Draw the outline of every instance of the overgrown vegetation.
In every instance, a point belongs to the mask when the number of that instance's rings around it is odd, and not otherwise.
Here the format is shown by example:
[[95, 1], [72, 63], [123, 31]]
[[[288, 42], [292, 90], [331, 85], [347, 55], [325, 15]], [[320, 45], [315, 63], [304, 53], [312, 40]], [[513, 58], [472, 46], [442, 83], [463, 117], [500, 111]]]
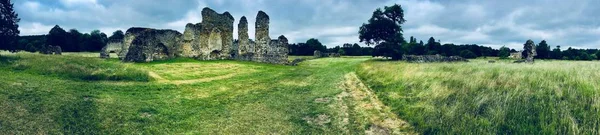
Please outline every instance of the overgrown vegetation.
[[361, 64], [358, 74], [377, 94], [382, 101], [391, 108], [399, 117], [408, 121], [420, 132], [426, 134], [463, 134], [467, 133], [478, 134], [599, 134], [600, 128], [600, 86], [597, 80], [600, 76], [597, 71], [600, 70], [600, 63], [595, 62], [551, 61], [538, 61], [534, 64], [512, 64], [508, 61], [501, 61], [489, 65], [485, 59], [478, 59], [468, 63], [434, 63], [420, 64], [401, 62], [377, 61], [371, 61]]

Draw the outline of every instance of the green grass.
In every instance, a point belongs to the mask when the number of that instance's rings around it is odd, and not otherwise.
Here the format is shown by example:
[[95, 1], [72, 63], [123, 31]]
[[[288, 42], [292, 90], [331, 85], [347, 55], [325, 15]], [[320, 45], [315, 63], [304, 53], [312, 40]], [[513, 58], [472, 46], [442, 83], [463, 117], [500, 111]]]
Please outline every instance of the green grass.
[[148, 81], [149, 78], [146, 72], [134, 68], [130, 68], [127, 64], [116, 63], [112, 62], [107, 62], [103, 60], [95, 58], [75, 57], [52, 55], [29, 54], [19, 53], [20, 54], [9, 55], [5, 57], [2, 57], [2, 62], [3, 66], [1, 67], [12, 72], [23, 72], [48, 76], [58, 76], [66, 79], [89, 80], [135, 81]]
[[[89, 57], [96, 58], [100, 57], [100, 53], [98, 52], [62, 52], [62, 55], [69, 56], [85, 57]], [[110, 58], [118, 58], [118, 54], [116, 53], [110, 53]]]
[[600, 63], [596, 61], [550, 61], [536, 60], [536, 64], [514, 64], [509, 60], [501, 60], [494, 63], [489, 63], [484, 59], [477, 59], [467, 63], [426, 63], [422, 64], [401, 62], [378, 61], [372, 60], [362, 64], [358, 71], [359, 76], [377, 93], [378, 97], [400, 117], [408, 121], [420, 132], [426, 134], [600, 134], [600, 72]]
[[[600, 126], [600, 64], [596, 61], [538, 61], [534, 64], [512, 64], [510, 60], [498, 60], [494, 63], [487, 63], [487, 59], [476, 59], [466, 63], [411, 63], [383, 61], [366, 57], [323, 58], [304, 61], [297, 66], [289, 66], [230, 60], [204, 61], [182, 58], [145, 63], [122, 63], [115, 58], [101, 59], [90, 53], [67, 53], [62, 56], [21, 53], [14, 54], [2, 53], [0, 59], [0, 134], [362, 134], [380, 125], [395, 126], [380, 120], [393, 119], [394, 114], [411, 124], [416, 131], [423, 134], [599, 134]], [[359, 86], [361, 80], [353, 79], [354, 71], [375, 93], [378, 98], [369, 95], [369, 88]], [[381, 101], [389, 107], [380, 107], [377, 100]], [[410, 133], [410, 129], [399, 129]]]
[[296, 59], [312, 59], [315, 57], [313, 56], [288, 56], [288, 60], [292, 61]]
[[[344, 129], [332, 121], [342, 121], [330, 107], [332, 103], [316, 103], [315, 98], [334, 97], [342, 91], [339, 87], [344, 75], [355, 70], [360, 63], [369, 58], [325, 58], [306, 61], [297, 66], [287, 66], [235, 61], [199, 61], [188, 59], [178, 59], [156, 62], [135, 64], [131, 63], [122, 63], [114, 59], [107, 60], [77, 56], [53, 56], [34, 54], [18, 54], [14, 55], [1, 55], [0, 60], [0, 103], [0, 134], [333, 134], [345, 132], [364, 132], [365, 127], [358, 127], [350, 123]], [[332, 122], [321, 125], [307, 123], [304, 118], [327, 114]], [[148, 79], [148, 72], [155, 72], [161, 79]], [[88, 76], [100, 76], [93, 79]]]

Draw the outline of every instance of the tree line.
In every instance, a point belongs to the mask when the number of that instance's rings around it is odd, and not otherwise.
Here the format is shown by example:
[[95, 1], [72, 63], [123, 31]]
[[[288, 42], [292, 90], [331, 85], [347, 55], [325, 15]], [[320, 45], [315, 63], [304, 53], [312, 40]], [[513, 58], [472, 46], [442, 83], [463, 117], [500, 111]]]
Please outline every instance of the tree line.
[[122, 40], [124, 37], [123, 31], [119, 30], [113, 32], [112, 36], [109, 37], [104, 33], [98, 30], [94, 30], [89, 33], [82, 33], [75, 29], [70, 29], [69, 31], [65, 31], [64, 29], [57, 25], [51, 29], [47, 35], [22, 36], [18, 42], [18, 48], [21, 50], [32, 52], [40, 51], [42, 49], [47, 45], [60, 46], [63, 51], [68, 52], [93, 52], [100, 51], [106, 44], [108, 42], [112, 40]]
[[289, 47], [289, 55], [308, 56], [314, 55], [314, 51], [319, 51], [325, 53], [339, 53], [340, 55], [355, 56], [367, 56], [372, 54], [373, 47], [362, 47], [356, 43], [352, 44], [348, 43], [343, 44], [342, 47], [338, 46], [332, 48], [328, 48], [324, 45], [317, 39], [313, 38], [310, 38], [312, 39], [308, 39], [305, 43], [298, 43], [290, 44]]
[[[534, 45], [537, 47], [535, 48], [537, 55], [534, 57], [537, 59], [544, 59], [567, 60], [600, 60], [600, 50], [596, 49], [577, 49], [570, 47], [565, 50], [562, 50], [560, 45], [555, 46], [555, 48], [551, 49], [551, 46], [544, 40], [543, 40], [539, 43]], [[510, 53], [514, 53], [518, 52], [513, 49], [509, 49], [508, 47], [501, 47], [498, 55], [501, 59], [505, 59], [509, 57]], [[526, 42], [524, 45], [529, 43]], [[534, 44], [532, 43], [530, 42], [530, 44]]]

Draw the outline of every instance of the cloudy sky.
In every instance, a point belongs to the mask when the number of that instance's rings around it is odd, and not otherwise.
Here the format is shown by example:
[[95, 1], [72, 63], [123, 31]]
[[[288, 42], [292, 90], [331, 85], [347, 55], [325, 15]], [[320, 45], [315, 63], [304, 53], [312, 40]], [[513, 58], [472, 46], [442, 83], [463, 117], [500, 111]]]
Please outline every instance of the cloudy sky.
[[[201, 9], [208, 6], [218, 12], [228, 11], [236, 18], [235, 27], [241, 16], [247, 16], [249, 23], [250, 38], [254, 38], [254, 20], [259, 9], [265, 11], [271, 17], [270, 34], [272, 38], [284, 34], [292, 42], [303, 42], [310, 38], [316, 38], [330, 47], [347, 43], [353, 43], [358, 42], [358, 28], [369, 19], [373, 11], [377, 8], [398, 3], [404, 8], [407, 22], [403, 25], [405, 38], [412, 36], [425, 41], [432, 36], [443, 43], [472, 44], [485, 45], [498, 48], [504, 45], [513, 48], [522, 48], [522, 44], [528, 39], [532, 39], [537, 43], [542, 40], [547, 40], [551, 46], [560, 45], [564, 47], [587, 48], [600, 48], [600, 4], [600, 0], [443, 0], [13, 0], [17, 12], [21, 19], [20, 25], [21, 35], [45, 34], [55, 25], [59, 25], [65, 29], [75, 29], [87, 33], [93, 30], [98, 29], [110, 35], [115, 30], [125, 30], [134, 26], [177, 30], [183, 33], [186, 23], [201, 23]], [[237, 31], [233, 36], [237, 39]]]

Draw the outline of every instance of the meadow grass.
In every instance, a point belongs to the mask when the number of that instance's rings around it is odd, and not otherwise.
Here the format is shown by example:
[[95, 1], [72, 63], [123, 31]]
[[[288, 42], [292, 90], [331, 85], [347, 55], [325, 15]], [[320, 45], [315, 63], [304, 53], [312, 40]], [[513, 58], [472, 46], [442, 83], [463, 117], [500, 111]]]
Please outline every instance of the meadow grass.
[[[177, 59], [146, 63], [122, 63], [115, 59], [88, 58], [79, 56], [52, 56], [36, 54], [17, 54], [15, 55], [1, 55], [0, 65], [0, 134], [329, 134], [363, 132], [367, 127], [350, 124], [343, 126], [336, 125], [333, 121], [343, 121], [341, 117], [336, 117], [337, 111], [331, 109], [332, 102], [314, 102], [320, 98], [332, 98], [343, 91], [339, 86], [347, 73], [354, 71], [360, 63], [369, 58], [330, 58], [316, 59], [303, 62], [298, 66], [288, 66], [224, 60], [218, 61], [198, 61], [190, 59]], [[99, 79], [89, 79], [80, 77], [100, 74], [117, 75], [123, 78], [139, 78], [138, 71], [149, 77], [148, 73], [152, 72], [161, 79], [151, 78], [143, 82], [136, 79], [114, 79], [103, 77]], [[320, 124], [308, 123], [306, 118], [315, 118], [321, 116], [330, 116]], [[190, 83], [174, 83], [183, 81], [190, 81]]]
[[134, 81], [147, 81], [150, 79], [145, 71], [127, 67], [125, 64], [110, 62], [95, 58], [78, 57], [74, 57], [55, 55], [46, 55], [26, 53], [16, 53], [18, 54], [13, 54], [2, 57], [2, 62], [3, 66], [1, 68], [5, 68], [10, 71], [19, 72], [27, 72], [27, 73], [62, 77], [66, 79], [91, 80]]
[[536, 60], [535, 64], [514, 64], [507, 60], [501, 60], [494, 63], [488, 63], [486, 59], [477, 59], [467, 63], [414, 63], [371, 60], [362, 64], [357, 71], [359, 76], [373, 89], [380, 99], [396, 113], [401, 118], [412, 124], [418, 132], [425, 134], [600, 134], [600, 61], [552, 61]]

